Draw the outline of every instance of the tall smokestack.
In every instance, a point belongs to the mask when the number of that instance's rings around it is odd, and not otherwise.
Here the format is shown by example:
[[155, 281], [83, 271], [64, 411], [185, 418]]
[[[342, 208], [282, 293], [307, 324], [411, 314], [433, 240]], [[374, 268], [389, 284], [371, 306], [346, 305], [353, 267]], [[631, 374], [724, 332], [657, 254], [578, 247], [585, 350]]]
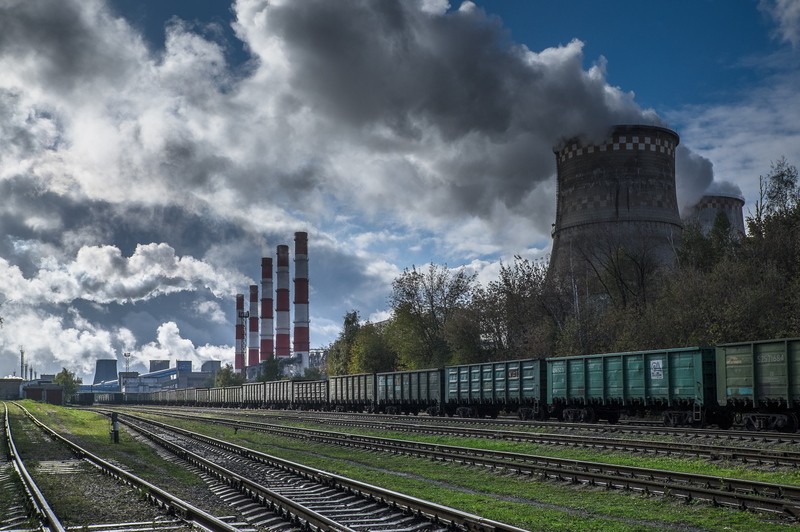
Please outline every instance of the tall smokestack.
[[276, 310], [276, 356], [279, 358], [285, 358], [290, 356], [290, 318], [289, 295], [289, 249], [288, 245], [279, 245], [277, 248], [277, 269]]
[[260, 361], [266, 361], [272, 359], [274, 355], [273, 330], [274, 326], [273, 319], [273, 301], [272, 296], [273, 290], [272, 267], [272, 258], [262, 257], [261, 304], [261, 325], [260, 348]]
[[308, 267], [308, 236], [306, 232], [295, 232], [295, 263], [294, 296], [295, 313], [294, 328], [294, 355], [303, 355], [303, 361], [307, 360], [310, 347], [309, 342], [309, 290]]
[[236, 294], [236, 310], [235, 333], [235, 349], [234, 368], [236, 372], [240, 373], [244, 371], [244, 362], [246, 345], [245, 334], [245, 326], [246, 314], [244, 310], [244, 294]]
[[259, 310], [258, 285], [250, 285], [249, 289], [250, 293], [249, 319], [248, 356], [248, 366], [256, 366], [259, 362]]

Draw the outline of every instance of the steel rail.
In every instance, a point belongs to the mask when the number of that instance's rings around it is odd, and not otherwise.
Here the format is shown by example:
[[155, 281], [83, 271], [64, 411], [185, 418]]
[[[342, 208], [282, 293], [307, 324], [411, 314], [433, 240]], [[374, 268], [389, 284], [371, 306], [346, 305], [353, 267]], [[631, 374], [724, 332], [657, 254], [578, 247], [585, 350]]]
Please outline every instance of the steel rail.
[[214, 419], [203, 417], [204, 421], [236, 427], [242, 427], [321, 442], [417, 456], [442, 461], [452, 461], [495, 469], [502, 469], [549, 478], [641, 490], [647, 493], [659, 493], [677, 496], [687, 499], [699, 498], [716, 504], [784, 514], [800, 519], [800, 487], [729, 478], [636, 467], [507, 452], [372, 437], [275, 425]]
[[147, 500], [168, 511], [186, 522], [210, 531], [229, 532], [237, 532], [239, 529], [213, 516], [189, 503], [146, 481], [112, 464], [65, 438], [42, 423], [20, 404], [14, 403], [39, 427], [53, 438], [67, 446], [78, 456], [88, 461], [106, 474], [142, 493]]
[[[307, 525], [317, 530], [335, 530], [348, 531], [352, 530], [295, 502], [228, 469], [212, 462], [174, 442], [161, 437], [138, 424], [133, 424], [120, 418], [119, 422], [130, 426], [146, 437], [167, 449], [175, 455], [228, 484], [260, 504], [266, 505], [273, 509], [279, 508], [284, 510], [296, 520], [304, 521]], [[154, 423], [150, 420], [136, 419], [141, 422]]]
[[424, 516], [436, 522], [445, 522], [464, 530], [473, 531], [524, 532], [524, 529], [489, 519], [390, 490], [303, 465], [191, 431], [124, 412], [126, 417], [157, 426], [189, 437], [257, 462], [265, 463], [303, 477], [312, 478], [319, 483], [354, 493], [397, 507], [406, 508], [414, 514]]
[[[351, 412], [345, 414], [348, 419], [361, 418], [371, 420], [394, 420], [401, 421], [413, 418], [415, 423], [429, 425], [460, 425], [513, 427], [524, 428], [552, 428], [562, 430], [582, 429], [596, 432], [646, 434], [687, 437], [700, 439], [719, 438], [742, 441], [759, 441], [779, 443], [800, 443], [800, 433], [760, 432], [737, 430], [722, 430], [706, 428], [674, 427], [667, 427], [654, 422], [642, 421], [638, 425], [631, 420], [615, 424], [593, 423], [569, 423], [557, 421], [524, 421], [507, 418], [498, 419], [447, 417], [421, 415], [417, 416], [386, 414], [370, 414]], [[303, 415], [301, 411], [255, 410], [260, 414], [254, 414], [254, 409], [238, 409], [244, 415], [274, 415], [279, 418], [288, 419], [301, 419], [311, 417]], [[343, 417], [343, 413], [339, 412], [313, 411], [314, 419]], [[205, 411], [229, 412], [232, 408], [200, 407]], [[159, 406], [149, 405], [136, 405], [155, 410]], [[178, 408], [199, 409], [195, 407], [178, 407]]]
[[[686, 444], [682, 443], [635, 440], [617, 438], [581, 436], [523, 431], [499, 430], [476, 428], [439, 427], [428, 425], [418, 425], [388, 421], [366, 421], [324, 420], [319, 423], [343, 427], [354, 426], [369, 428], [379, 428], [401, 432], [465, 436], [489, 439], [531, 442], [571, 447], [587, 447], [670, 455], [676, 454], [702, 456], [714, 459], [740, 460], [746, 462], [768, 463], [777, 466], [800, 466], [800, 452], [757, 449], [735, 448], [730, 446], [699, 443]], [[238, 423], [248, 423], [243, 420]]]
[[7, 403], [3, 402], [4, 410], [4, 426], [10, 458], [17, 473], [22, 481], [25, 490], [32, 505], [37, 518], [43, 526], [53, 532], [65, 532], [66, 528], [62, 525], [50, 506], [46, 499], [29, 473], [18, 452], [12, 434]]

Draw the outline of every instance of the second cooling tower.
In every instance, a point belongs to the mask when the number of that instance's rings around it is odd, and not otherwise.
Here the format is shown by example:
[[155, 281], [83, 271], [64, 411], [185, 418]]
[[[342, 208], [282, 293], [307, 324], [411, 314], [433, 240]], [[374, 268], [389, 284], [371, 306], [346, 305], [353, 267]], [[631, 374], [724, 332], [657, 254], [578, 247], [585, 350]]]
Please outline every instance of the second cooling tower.
[[613, 127], [608, 138], [599, 143], [583, 143], [573, 140], [554, 150], [557, 164], [557, 207], [553, 233], [552, 268], [561, 275], [595, 261], [604, 261], [604, 256], [623, 246], [632, 254], [644, 254], [659, 264], [671, 264], [674, 260], [674, 251], [682, 229], [676, 198], [675, 173], [675, 152], [680, 140], [675, 132], [662, 127], [642, 125], [619, 125]]

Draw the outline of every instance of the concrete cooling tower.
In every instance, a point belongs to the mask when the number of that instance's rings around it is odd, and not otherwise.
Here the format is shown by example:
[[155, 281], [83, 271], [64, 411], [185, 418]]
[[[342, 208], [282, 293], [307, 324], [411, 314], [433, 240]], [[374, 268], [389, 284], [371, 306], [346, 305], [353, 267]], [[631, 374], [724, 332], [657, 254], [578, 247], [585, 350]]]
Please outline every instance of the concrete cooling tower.
[[117, 359], [98, 359], [96, 362], [96, 369], [94, 377], [93, 384], [98, 384], [102, 382], [117, 380], [118, 376], [117, 371]]
[[738, 236], [745, 236], [745, 229], [743, 213], [744, 200], [741, 196], [717, 194], [718, 195], [704, 195], [698, 203], [693, 207], [685, 218], [689, 222], [694, 221], [698, 223], [703, 234], [707, 235], [711, 230], [719, 214], [724, 215], [728, 220], [730, 224], [732, 232]]
[[673, 263], [682, 227], [677, 205], [675, 179], [675, 151], [680, 139], [675, 132], [662, 127], [643, 125], [618, 125], [613, 127], [608, 138], [603, 142], [594, 144], [571, 140], [554, 150], [557, 164], [557, 200], [556, 219], [553, 225], [553, 245], [550, 271], [563, 276], [603, 260], [616, 250], [623, 248], [636, 257], [647, 256], [648, 260], [660, 265]]

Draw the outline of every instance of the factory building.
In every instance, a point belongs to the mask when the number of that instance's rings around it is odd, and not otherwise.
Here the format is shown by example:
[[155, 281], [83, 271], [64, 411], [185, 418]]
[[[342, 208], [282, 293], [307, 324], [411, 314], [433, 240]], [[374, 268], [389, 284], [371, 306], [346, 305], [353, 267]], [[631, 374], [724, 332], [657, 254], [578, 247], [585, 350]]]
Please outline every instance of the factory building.
[[675, 132], [659, 126], [639, 125], [616, 125], [605, 140], [598, 142], [586, 142], [576, 139], [566, 142], [554, 149], [557, 168], [557, 199], [550, 272], [559, 277], [579, 277], [589, 273], [620, 250], [658, 266], [674, 264], [676, 248], [679, 244], [682, 225], [678, 210], [675, 180], [675, 152], [680, 140]]

